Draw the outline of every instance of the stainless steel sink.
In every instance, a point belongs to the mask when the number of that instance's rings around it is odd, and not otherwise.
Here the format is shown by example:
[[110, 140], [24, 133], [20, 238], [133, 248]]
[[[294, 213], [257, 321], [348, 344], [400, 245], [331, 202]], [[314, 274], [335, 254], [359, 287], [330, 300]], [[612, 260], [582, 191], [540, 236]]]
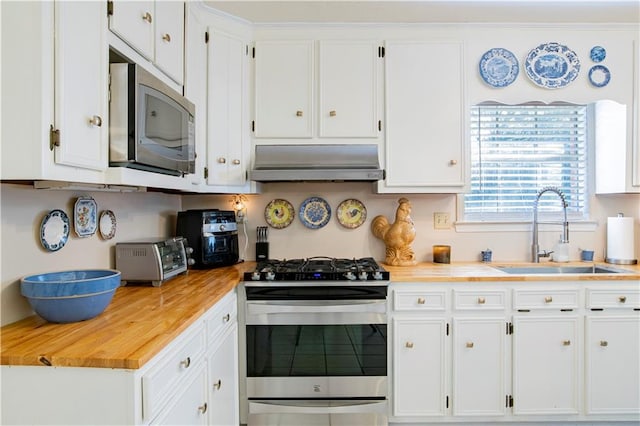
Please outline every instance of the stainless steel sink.
[[624, 273], [629, 271], [599, 266], [521, 266], [495, 266], [494, 268], [509, 274], [517, 274], [521, 275], [536, 274], [609, 274]]

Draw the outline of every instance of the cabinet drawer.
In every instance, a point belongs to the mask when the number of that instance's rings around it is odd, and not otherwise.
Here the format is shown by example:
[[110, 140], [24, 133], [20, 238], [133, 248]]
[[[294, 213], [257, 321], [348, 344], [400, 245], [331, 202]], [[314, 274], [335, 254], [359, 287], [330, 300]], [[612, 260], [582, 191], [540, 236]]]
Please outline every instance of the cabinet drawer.
[[167, 400], [178, 386], [179, 382], [191, 372], [204, 358], [205, 341], [204, 324], [200, 323], [182, 341], [171, 348], [161, 361], [142, 377], [143, 411], [143, 418], [147, 420], [153, 419], [165, 405]]
[[453, 290], [453, 301], [454, 309], [461, 310], [504, 310], [506, 306], [507, 293], [506, 290], [492, 290], [488, 291], [466, 290]]
[[393, 300], [393, 309], [397, 311], [405, 311], [409, 310], [422, 311], [441, 311], [445, 310], [446, 302], [446, 292], [442, 290], [425, 291], [419, 290], [395, 290]]
[[587, 309], [621, 308], [634, 309], [640, 308], [640, 290], [634, 290], [630, 289], [624, 290], [618, 290], [612, 289], [610, 290], [587, 290], [586, 297], [586, 305]]
[[578, 309], [578, 290], [569, 290], [541, 289], [539, 290], [514, 290], [514, 302], [513, 300], [514, 309], [520, 310], [527, 309]]
[[235, 291], [232, 291], [218, 302], [210, 311], [207, 315], [207, 335], [208, 343], [210, 343], [218, 336], [222, 335], [233, 323], [237, 322], [237, 299]]

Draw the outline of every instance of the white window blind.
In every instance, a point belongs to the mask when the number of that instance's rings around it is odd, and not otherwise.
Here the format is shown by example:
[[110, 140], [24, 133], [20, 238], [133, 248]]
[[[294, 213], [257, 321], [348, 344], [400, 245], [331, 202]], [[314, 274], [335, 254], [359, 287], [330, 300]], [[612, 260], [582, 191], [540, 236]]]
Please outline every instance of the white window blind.
[[[583, 219], [587, 214], [587, 143], [586, 124], [587, 108], [583, 105], [555, 104], [534, 104], [516, 105], [482, 104], [471, 107], [471, 190], [464, 197], [464, 216], [466, 221], [504, 221], [529, 219], [537, 192], [545, 187], [555, 186], [565, 194], [568, 205], [567, 210], [572, 219]], [[539, 201], [539, 212], [551, 211], [556, 212], [562, 208], [559, 197], [545, 194]]]

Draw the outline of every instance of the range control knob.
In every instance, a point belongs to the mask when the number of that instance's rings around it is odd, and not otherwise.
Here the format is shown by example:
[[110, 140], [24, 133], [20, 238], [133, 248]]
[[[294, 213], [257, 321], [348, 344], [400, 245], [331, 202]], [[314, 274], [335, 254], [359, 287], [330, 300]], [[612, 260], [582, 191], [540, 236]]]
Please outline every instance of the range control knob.
[[363, 281], [367, 280], [368, 276], [367, 272], [366, 271], [362, 271], [358, 274], [358, 278]]
[[382, 272], [378, 271], [376, 271], [375, 273], [374, 271], [373, 278], [376, 280], [382, 280], [383, 278]]
[[261, 278], [261, 276], [259, 272], [258, 271], [254, 271], [252, 274], [251, 279], [255, 281], [259, 281]]
[[356, 280], [356, 276], [353, 272], [349, 271], [343, 276], [349, 280]]
[[265, 278], [270, 281], [273, 281], [275, 277], [275, 273], [271, 271], [269, 271], [265, 274]]

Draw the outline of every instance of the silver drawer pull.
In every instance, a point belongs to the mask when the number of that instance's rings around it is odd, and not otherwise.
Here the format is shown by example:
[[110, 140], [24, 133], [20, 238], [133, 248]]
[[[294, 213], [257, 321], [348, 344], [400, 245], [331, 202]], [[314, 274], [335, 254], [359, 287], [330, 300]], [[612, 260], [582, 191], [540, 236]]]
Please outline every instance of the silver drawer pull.
[[413, 348], [414, 344], [413, 342], [406, 342], [405, 347], [408, 348]]
[[420, 297], [417, 299], [417, 303], [420, 304], [424, 304], [426, 303], [426, 299], [422, 297]]
[[477, 303], [480, 304], [485, 304], [486, 300], [484, 297], [479, 297]]
[[190, 357], [185, 358], [187, 359], [181, 361], [180, 364], [182, 366], [185, 368], [188, 368], [190, 366], [191, 362]]
[[213, 384], [215, 385], [213, 385], [216, 390], [220, 390], [221, 386], [221, 379], [220, 379], [215, 383]]
[[544, 298], [544, 302], [547, 303], [551, 303], [553, 300], [551, 296], [547, 296]]

